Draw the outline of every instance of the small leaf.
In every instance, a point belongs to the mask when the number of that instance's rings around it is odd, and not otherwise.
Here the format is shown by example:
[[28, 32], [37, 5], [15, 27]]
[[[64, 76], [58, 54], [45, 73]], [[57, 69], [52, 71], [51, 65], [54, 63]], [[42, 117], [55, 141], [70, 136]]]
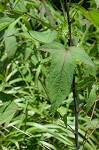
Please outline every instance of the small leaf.
[[5, 39], [5, 48], [8, 58], [10, 59], [14, 57], [17, 47], [16, 44], [17, 46], [16, 37], [15, 36], [11, 36]]
[[25, 1], [23, 0], [16, 0], [13, 6], [13, 10], [17, 12], [21, 13], [25, 12], [26, 8], [25, 10]]
[[40, 142], [43, 146], [44, 148], [45, 146], [45, 149], [53, 150], [57, 150], [56, 147], [55, 147], [51, 144], [47, 142], [43, 141], [39, 141], [39, 144]]
[[18, 108], [18, 107], [14, 101], [12, 102], [5, 102], [3, 106], [0, 106], [0, 124], [7, 123], [9, 123], [13, 117], [15, 113]]
[[99, 122], [98, 118], [94, 118], [94, 120], [93, 118], [90, 124], [90, 129], [94, 129], [95, 127], [96, 125], [98, 129], [99, 129], [99, 125], [98, 127], [97, 125]]
[[89, 77], [89, 75], [91, 75], [95, 77], [96, 77], [96, 75], [97, 71], [95, 66], [92, 66], [86, 65], [85, 70], [85, 77]]
[[94, 103], [96, 99], [96, 90], [95, 86], [93, 86], [90, 93], [89, 97], [87, 101], [86, 108], [87, 112], [88, 112]]
[[99, 0], [95, 0], [95, 2], [97, 6], [98, 9], [99, 7]]
[[14, 35], [17, 31], [15, 27], [14, 26], [16, 22], [17, 21], [14, 22], [11, 24], [10, 25], [6, 31], [4, 37], [5, 46], [5, 50], [9, 59], [13, 58], [13, 56], [14, 56], [17, 49], [17, 44], [16, 37]]
[[[93, 9], [88, 11], [84, 8], [81, 6], [74, 4], [71, 5], [74, 7], [78, 10], [80, 10], [80, 11], [86, 18], [86, 14], [87, 14], [87, 18], [90, 22], [94, 24], [94, 26], [99, 27], [99, 10]], [[99, 2], [97, 3], [98, 5]], [[97, 1], [98, 1], [98, 0], [97, 0]]]
[[95, 9], [88, 11], [88, 17], [89, 21], [90, 21], [97, 27], [99, 27], [99, 10], [93, 10]]
[[29, 47], [25, 49], [25, 55], [24, 53], [25, 57], [25, 58], [23, 59], [28, 60], [32, 52], [32, 49]]
[[0, 73], [0, 80], [3, 81], [4, 79], [4, 75], [3, 77]]
[[31, 30], [32, 30], [29, 20], [25, 17], [23, 15], [23, 18], [22, 18], [24, 22], [26, 27], [27, 27], [28, 31]]
[[33, 41], [34, 40], [36, 40], [40, 42], [47, 43], [51, 43], [56, 37], [57, 39], [57, 32], [56, 31], [42, 32], [32, 31], [28, 31], [30, 32], [24, 32], [20, 34], [22, 37], [29, 39]]
[[57, 111], [59, 112], [62, 117], [66, 114], [67, 111], [65, 107], [61, 106], [62, 107], [59, 107]]
[[3, 17], [1, 18], [0, 16], [0, 31], [4, 29], [10, 24], [14, 21], [14, 19], [7, 17]]
[[63, 117], [63, 121], [67, 129], [67, 112]]

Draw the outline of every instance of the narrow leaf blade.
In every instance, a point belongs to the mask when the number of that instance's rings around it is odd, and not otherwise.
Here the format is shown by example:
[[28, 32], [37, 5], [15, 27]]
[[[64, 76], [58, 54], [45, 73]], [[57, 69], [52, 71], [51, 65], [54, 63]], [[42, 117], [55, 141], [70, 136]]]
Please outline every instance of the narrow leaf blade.
[[88, 112], [94, 103], [96, 99], [96, 89], [94, 85], [93, 88], [91, 90], [89, 97], [87, 101], [86, 108], [87, 112]]

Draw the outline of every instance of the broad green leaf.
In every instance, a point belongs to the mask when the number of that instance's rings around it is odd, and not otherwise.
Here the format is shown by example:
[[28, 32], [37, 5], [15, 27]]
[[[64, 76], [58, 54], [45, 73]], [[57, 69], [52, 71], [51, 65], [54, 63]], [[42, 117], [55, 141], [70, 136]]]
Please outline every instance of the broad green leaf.
[[34, 40], [36, 40], [40, 42], [47, 43], [51, 43], [56, 37], [57, 39], [57, 32], [56, 31], [42, 32], [32, 31], [28, 31], [30, 32], [24, 32], [20, 34], [22, 37], [29, 39], [33, 41]]
[[42, 46], [39, 48], [40, 50], [50, 52], [51, 54], [52, 59], [51, 64], [49, 75], [48, 82], [48, 91], [49, 97], [51, 101], [52, 105], [52, 113], [54, 114], [57, 109], [61, 104], [63, 100], [67, 97], [70, 91], [73, 77], [74, 71], [76, 67], [76, 62], [74, 62], [78, 59], [84, 62], [85, 63], [93, 66], [94, 65], [87, 53], [82, 49], [77, 47], [72, 47], [68, 48], [71, 50], [65, 50], [64, 46], [62, 44], [58, 43], [53, 43], [49, 44], [46, 44]]
[[50, 70], [48, 81], [48, 91], [49, 97], [51, 101], [52, 105], [52, 113], [54, 114], [57, 109], [61, 104], [63, 100], [67, 97], [70, 91], [71, 86], [74, 72], [75, 66], [76, 68], [75, 59], [71, 56], [71, 52], [65, 49], [63, 45], [59, 43], [53, 43], [49, 44], [46, 44], [40, 47], [40, 50], [47, 51], [51, 53], [52, 59]]
[[7, 17], [0, 17], [0, 31], [4, 29], [8, 26], [10, 25], [8, 24], [11, 24], [14, 20], [14, 19]]
[[26, 8], [25, 10], [25, 1], [23, 0], [17, 0], [14, 2], [13, 9], [13, 10], [18, 12], [21, 13], [25, 12]]
[[87, 113], [88, 112], [96, 100], [96, 90], [95, 86], [93, 86], [90, 93], [89, 97], [87, 101], [86, 108]]
[[0, 106], [0, 124], [7, 123], [9, 123], [13, 117], [16, 112], [18, 108], [17, 104], [13, 101], [11, 102], [5, 102], [3, 106]]
[[72, 47], [68, 48], [70, 49], [72, 57], [74, 57], [75, 60], [79, 60], [85, 63], [86, 64], [93, 66], [94, 66], [94, 64], [88, 55], [82, 48], [78, 47]]

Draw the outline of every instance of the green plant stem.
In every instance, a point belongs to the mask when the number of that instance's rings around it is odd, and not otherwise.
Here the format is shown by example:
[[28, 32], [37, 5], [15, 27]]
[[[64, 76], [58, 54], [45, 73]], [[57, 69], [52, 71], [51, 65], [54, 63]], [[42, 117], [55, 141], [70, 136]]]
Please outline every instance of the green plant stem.
[[[75, 115], [75, 141], [76, 147], [79, 147], [78, 136], [78, 105], [76, 93], [75, 80], [75, 75], [74, 73], [72, 85], [73, 87], [72, 88], [74, 101]], [[71, 31], [71, 24], [69, 12], [69, 4], [68, 0], [65, 1], [65, 6], [67, 13], [68, 28], [68, 45], [71, 46], [73, 45]]]

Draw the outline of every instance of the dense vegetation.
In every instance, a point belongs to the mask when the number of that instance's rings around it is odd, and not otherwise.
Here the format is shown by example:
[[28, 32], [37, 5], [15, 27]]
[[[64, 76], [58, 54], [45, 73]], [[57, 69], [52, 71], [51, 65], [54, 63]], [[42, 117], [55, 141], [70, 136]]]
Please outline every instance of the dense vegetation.
[[[0, 0], [0, 149], [3, 150], [57, 150], [70, 150], [74, 149], [85, 150], [99, 150], [99, 107], [98, 109], [99, 101], [99, 32], [99, 0], [93, 0], [85, 1], [81, 0], [71, 0], [69, 5], [70, 9], [69, 10], [71, 26], [72, 41], [74, 46], [69, 47], [68, 44], [69, 40], [68, 25], [65, 2], [64, 0], [56, 1], [58, 0]], [[79, 145], [77, 149], [75, 143], [75, 109], [72, 85], [72, 81], [74, 72], [75, 74], [75, 86], [78, 103], [78, 125], [79, 123], [78, 136]], [[65, 57], [63, 56], [65, 51]]]

